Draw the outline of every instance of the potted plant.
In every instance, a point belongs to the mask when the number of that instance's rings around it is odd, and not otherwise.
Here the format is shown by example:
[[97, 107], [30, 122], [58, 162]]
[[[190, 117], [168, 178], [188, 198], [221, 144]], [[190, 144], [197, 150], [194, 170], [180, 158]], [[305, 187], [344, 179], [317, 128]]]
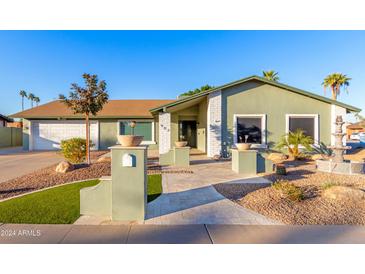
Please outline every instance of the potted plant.
[[248, 135], [245, 135], [245, 139], [243, 143], [242, 140], [242, 136], [239, 136], [240, 143], [237, 143], [236, 146], [239, 151], [248, 150], [250, 149], [251, 145], [250, 143], [247, 143]]
[[181, 135], [180, 138], [180, 140], [175, 142], [175, 147], [178, 147], [179, 148], [187, 146], [188, 142], [185, 140], [185, 136], [183, 135]]
[[136, 121], [131, 121], [131, 122], [127, 124], [131, 127], [131, 130], [132, 134], [130, 135], [120, 135], [118, 136], [118, 140], [121, 146], [126, 147], [130, 147], [139, 146], [141, 143], [143, 139], [143, 136], [138, 135], [134, 135], [134, 129], [136, 126]]

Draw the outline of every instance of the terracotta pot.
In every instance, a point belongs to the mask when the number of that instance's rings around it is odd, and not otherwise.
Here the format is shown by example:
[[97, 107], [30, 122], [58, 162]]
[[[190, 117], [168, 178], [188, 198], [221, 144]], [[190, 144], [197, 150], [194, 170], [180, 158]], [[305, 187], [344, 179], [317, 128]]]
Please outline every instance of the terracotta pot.
[[133, 135], [119, 135], [118, 138], [118, 140], [121, 146], [126, 147], [132, 147], [139, 146], [141, 143], [143, 139], [143, 136]]
[[251, 145], [252, 144], [246, 143], [237, 143], [236, 146], [239, 151], [248, 150], [250, 149]]
[[179, 147], [178, 148], [187, 146], [188, 142], [186, 141], [176, 141], [175, 143], [175, 147]]

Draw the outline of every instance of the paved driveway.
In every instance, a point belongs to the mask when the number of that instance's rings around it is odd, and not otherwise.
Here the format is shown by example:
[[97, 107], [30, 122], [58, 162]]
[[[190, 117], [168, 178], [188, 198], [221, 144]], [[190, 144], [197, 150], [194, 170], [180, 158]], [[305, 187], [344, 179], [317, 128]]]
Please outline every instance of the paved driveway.
[[38, 170], [57, 163], [61, 161], [62, 157], [53, 151], [37, 152], [29, 152], [23, 151], [21, 147], [14, 148], [0, 149], [0, 183], [4, 182], [9, 180], [32, 172]]

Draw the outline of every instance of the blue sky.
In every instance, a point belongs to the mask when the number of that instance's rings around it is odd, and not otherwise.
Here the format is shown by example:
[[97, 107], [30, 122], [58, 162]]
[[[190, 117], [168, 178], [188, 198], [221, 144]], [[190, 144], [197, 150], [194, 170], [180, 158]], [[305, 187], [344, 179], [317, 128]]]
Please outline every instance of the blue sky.
[[[348, 94], [344, 93], [339, 97], [340, 101], [365, 109], [365, 31], [360, 31], [0, 31], [0, 92], [1, 96], [0, 113], [8, 115], [21, 110], [21, 100], [18, 94], [21, 88], [40, 97], [42, 104], [57, 98], [59, 93], [68, 93], [71, 82], [81, 83], [81, 76], [84, 72], [96, 74], [107, 82], [110, 99], [123, 99], [134, 98], [138, 99], [155, 98], [164, 99], [175, 98], [179, 93], [207, 84], [216, 86], [251, 75], [261, 75], [262, 70], [274, 69], [280, 73], [280, 82], [323, 95], [322, 80], [328, 74], [334, 72], [343, 72], [352, 78]], [[26, 106], [31, 106], [27, 101]]]

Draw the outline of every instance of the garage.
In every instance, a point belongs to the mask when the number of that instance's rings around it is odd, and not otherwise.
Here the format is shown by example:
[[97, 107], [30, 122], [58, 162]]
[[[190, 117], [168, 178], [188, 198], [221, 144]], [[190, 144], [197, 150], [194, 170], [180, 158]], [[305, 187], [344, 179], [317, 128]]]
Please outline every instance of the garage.
[[[58, 121], [52, 120], [45, 120], [41, 121], [31, 121], [31, 130], [30, 137], [31, 135], [30, 146], [30, 150], [56, 150], [60, 148], [60, 144], [62, 140], [69, 139], [75, 137], [80, 137], [85, 138], [85, 121], [81, 120], [62, 120]], [[98, 121], [90, 121], [90, 139], [94, 145], [93, 149], [98, 149], [99, 140], [98, 135]]]

